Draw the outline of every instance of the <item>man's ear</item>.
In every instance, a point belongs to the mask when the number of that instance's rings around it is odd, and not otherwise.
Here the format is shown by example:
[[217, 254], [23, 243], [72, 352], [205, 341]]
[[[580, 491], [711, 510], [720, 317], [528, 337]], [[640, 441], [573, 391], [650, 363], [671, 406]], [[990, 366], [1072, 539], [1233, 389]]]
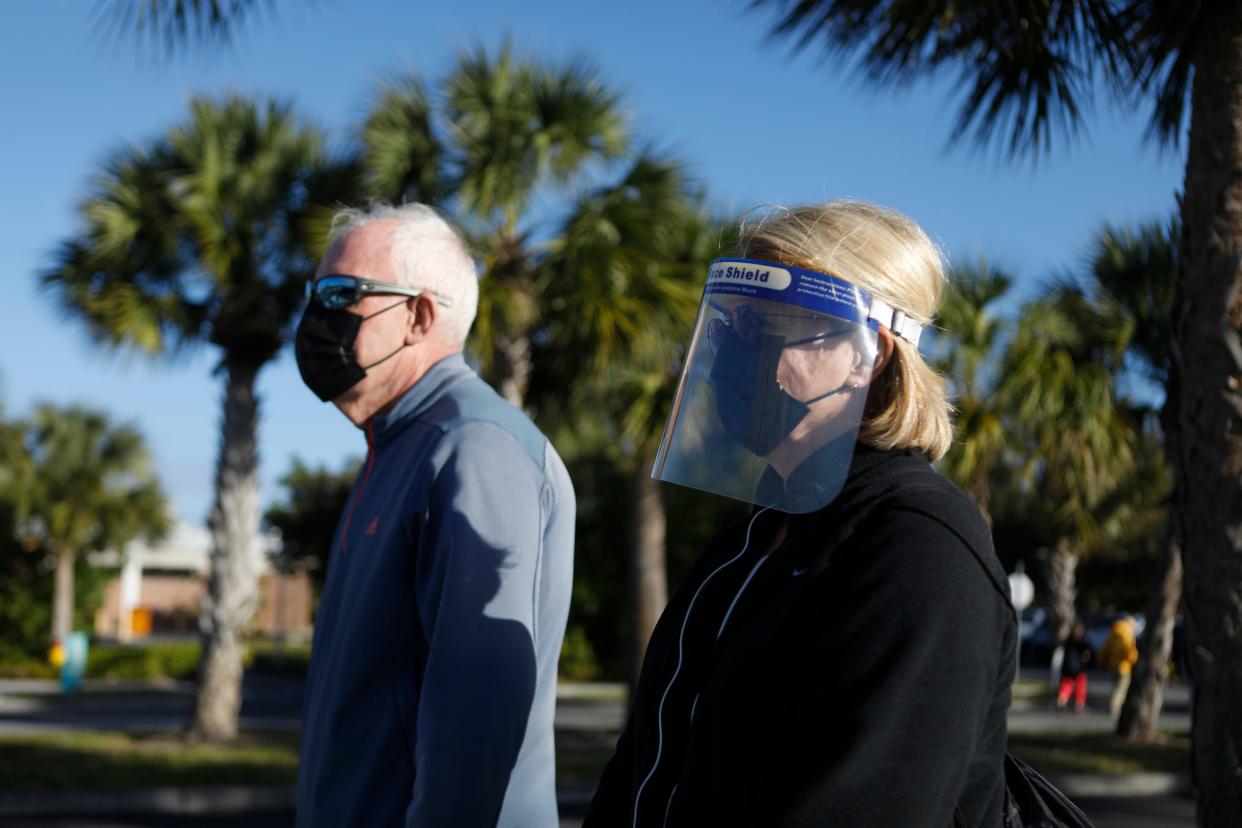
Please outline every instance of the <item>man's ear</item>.
[[405, 341], [406, 346], [416, 344], [429, 336], [435, 325], [438, 317], [438, 310], [434, 301], [428, 295], [424, 294], [408, 300], [407, 307], [409, 311], [407, 331]]

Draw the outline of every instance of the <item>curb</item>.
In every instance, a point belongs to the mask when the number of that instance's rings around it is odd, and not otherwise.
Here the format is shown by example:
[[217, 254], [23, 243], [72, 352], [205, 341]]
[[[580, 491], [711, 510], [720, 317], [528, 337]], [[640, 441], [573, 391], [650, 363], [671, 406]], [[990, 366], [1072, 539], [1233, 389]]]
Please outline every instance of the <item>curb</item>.
[[[123, 679], [92, 679], [84, 679], [77, 690], [77, 695], [86, 695], [116, 693], [169, 692], [180, 694], [193, 694], [195, 687], [194, 681], [170, 679], [166, 678], [158, 679], [129, 680]], [[69, 697], [63, 691], [60, 681], [52, 679], [0, 679], [0, 695], [7, 693], [26, 695]]]
[[1107, 797], [1190, 796], [1195, 792], [1189, 774], [1158, 773], [1150, 772], [1111, 775], [1099, 774], [1069, 774], [1048, 776], [1048, 781], [1072, 799], [1079, 797]]
[[556, 698], [560, 699], [627, 702], [628, 686], [623, 683], [601, 682], [579, 682], [562, 680], [557, 683]]
[[[296, 807], [297, 789], [290, 787], [222, 786], [218, 787], [174, 787], [120, 791], [50, 791], [34, 793], [0, 793], [0, 818], [33, 817], [52, 815], [144, 814], [181, 815], [223, 815], [255, 811], [293, 811]], [[562, 810], [586, 810], [595, 792], [594, 786], [566, 786], [557, 788], [558, 804]]]
[[144, 813], [179, 815], [223, 814], [248, 811], [291, 810], [296, 806], [296, 789], [284, 787], [229, 786], [225, 787], [175, 787], [120, 791], [50, 791], [35, 793], [0, 793], [0, 817], [31, 817], [45, 815]]

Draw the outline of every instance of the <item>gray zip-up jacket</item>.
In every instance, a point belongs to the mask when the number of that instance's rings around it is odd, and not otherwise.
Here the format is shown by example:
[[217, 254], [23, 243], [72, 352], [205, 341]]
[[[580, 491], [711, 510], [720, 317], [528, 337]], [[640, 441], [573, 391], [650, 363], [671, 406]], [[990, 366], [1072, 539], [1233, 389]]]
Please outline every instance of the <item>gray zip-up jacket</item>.
[[367, 425], [368, 455], [336, 532], [326, 585], [318, 608], [304, 708], [298, 791], [299, 826], [557, 826], [553, 737], [556, 669], [570, 602], [575, 504], [570, 476], [552, 446], [523, 413], [503, 400], [468, 367], [459, 354], [438, 362], [382, 416], [375, 415]]

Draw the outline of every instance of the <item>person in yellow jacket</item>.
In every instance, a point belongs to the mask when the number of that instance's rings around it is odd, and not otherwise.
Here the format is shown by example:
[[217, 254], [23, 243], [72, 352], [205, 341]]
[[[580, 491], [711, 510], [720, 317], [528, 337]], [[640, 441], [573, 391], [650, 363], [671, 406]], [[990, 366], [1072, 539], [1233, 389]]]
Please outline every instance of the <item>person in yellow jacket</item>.
[[1137, 662], [1139, 653], [1136, 643], [1136, 626], [1134, 618], [1127, 615], [1118, 619], [1113, 623], [1111, 632], [1100, 649], [1098, 660], [1101, 666], [1112, 671], [1116, 680], [1110, 698], [1110, 713], [1115, 718], [1119, 713], [1129, 687], [1133, 664]]

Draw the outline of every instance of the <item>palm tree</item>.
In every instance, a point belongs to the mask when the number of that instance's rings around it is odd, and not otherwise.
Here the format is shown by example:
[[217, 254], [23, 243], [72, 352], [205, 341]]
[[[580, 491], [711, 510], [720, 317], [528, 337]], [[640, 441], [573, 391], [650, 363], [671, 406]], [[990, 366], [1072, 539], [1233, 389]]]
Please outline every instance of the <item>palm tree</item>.
[[[545, 324], [535, 356], [537, 382], [533, 394], [536, 411], [572, 418], [575, 423], [602, 417], [604, 441], [630, 476], [631, 529], [629, 543], [631, 675], [636, 678], [649, 637], [667, 601], [666, 535], [667, 520], [660, 485], [649, 474], [678, 376], [682, 345], [692, 327], [707, 263], [719, 252], [720, 234], [717, 225], [695, 212], [685, 173], [677, 164], [643, 152], [617, 182], [588, 192], [576, 203], [537, 272], [536, 284]], [[574, 389], [567, 406], [563, 389]]]
[[0, 510], [3, 514], [0, 527], [12, 528], [19, 516], [28, 510], [29, 498], [29, 483], [33, 475], [33, 459], [26, 444], [23, 423], [9, 421], [0, 407]]
[[702, 283], [710, 261], [728, 251], [721, 221], [687, 211], [682, 220], [672, 223], [667, 276], [670, 295], [667, 306], [670, 314], [658, 339], [645, 348], [636, 348], [626, 366], [604, 382], [601, 399], [619, 417], [621, 445], [626, 446], [633, 476], [634, 533], [630, 558], [633, 595], [635, 647], [631, 658], [633, 681], [637, 680], [648, 640], [667, 602], [666, 519], [663, 490], [651, 473], [661, 436], [676, 393], [688, 333], [692, 328]]
[[[1101, 302], [1119, 309], [1123, 324], [1117, 327], [1127, 358], [1127, 368], [1166, 388], [1166, 395], [1159, 412], [1144, 411], [1145, 418], [1157, 419], [1162, 437], [1164, 467], [1172, 470], [1178, 458], [1178, 426], [1175, 407], [1178, 396], [1170, 384], [1173, 380], [1171, 340], [1172, 312], [1177, 275], [1176, 240], [1178, 232], [1175, 222], [1145, 224], [1136, 228], [1105, 226], [1096, 237], [1088, 273]], [[1144, 642], [1128, 696], [1117, 725], [1117, 735], [1146, 742], [1155, 739], [1172, 646], [1172, 634], [1182, 589], [1181, 533], [1172, 519], [1165, 531], [1168, 539], [1149, 602]], [[1147, 481], [1159, 476], [1149, 472], [1140, 476]], [[1164, 494], [1168, 502], [1175, 502], [1176, 494]]]
[[575, 179], [593, 169], [621, 158], [629, 145], [616, 97], [605, 88], [590, 65], [581, 61], [555, 66], [517, 58], [507, 43], [494, 57], [478, 49], [463, 55], [442, 84], [443, 111], [435, 112], [421, 79], [411, 75], [382, 85], [360, 136], [372, 195], [396, 201], [418, 199], [439, 205], [461, 225], [481, 267], [480, 294], [471, 347], [485, 378], [511, 402], [523, 405], [531, 374], [531, 334], [539, 326], [539, 303], [534, 281], [535, 268], [549, 245], [547, 231], [537, 219], [536, 202], [564, 194]]
[[217, 348], [224, 391], [220, 440], [215, 475], [215, 500], [210, 514], [211, 568], [200, 623], [204, 643], [192, 734], [211, 741], [235, 737], [240, 699], [241, 637], [256, 608], [258, 552], [254, 541], [259, 525], [256, 436], [258, 421], [257, 375], [283, 347], [302, 300], [303, 285], [314, 269], [308, 236], [317, 205], [348, 197], [349, 176], [325, 160], [320, 133], [297, 120], [287, 106], [274, 102], [258, 103], [235, 96], [219, 101], [192, 99], [189, 118], [146, 148], [132, 148], [116, 154], [95, 181], [94, 191], [79, 209], [84, 226], [58, 250], [55, 264], [42, 276], [66, 314], [83, 322], [94, 339], [108, 346], [162, 359], [207, 343]]
[[150, 470], [149, 456], [140, 435], [132, 426], [112, 424], [102, 412], [75, 407], [63, 409], [41, 404], [24, 428], [28, 458], [19, 515], [18, 531], [25, 544], [44, 547], [54, 561], [53, 609], [50, 636], [53, 642], [64, 642], [71, 630], [74, 613], [74, 564], [85, 552], [118, 549], [139, 536], [155, 541], [170, 527], [165, 498]]
[[295, 456], [289, 469], [278, 481], [283, 491], [282, 499], [270, 507], [264, 515], [265, 522], [280, 532], [283, 564], [308, 571], [314, 585], [316, 598], [322, 593], [330, 557], [332, 540], [339, 517], [344, 511], [361, 465], [361, 459], [352, 458], [345, 461], [338, 472], [324, 466], [308, 467]]
[[1197, 438], [1178, 441], [1176, 522], [1183, 530], [1187, 626], [1194, 682], [1194, 754], [1201, 825], [1242, 824], [1242, 756], [1229, 746], [1242, 742], [1242, 709], [1228, 701], [1242, 695], [1242, 585], [1242, 442], [1234, 436], [1242, 430], [1242, 349], [1237, 342], [1242, 306], [1242, 213], [1236, 207], [1242, 200], [1242, 5], [1233, 0], [1077, 0], [1012, 3], [948, 0], [751, 0], [774, 13], [773, 31], [842, 58], [856, 55], [867, 78], [880, 86], [904, 85], [940, 69], [956, 69], [965, 93], [957, 122], [957, 136], [972, 132], [980, 143], [1004, 135], [1009, 154], [1048, 149], [1054, 129], [1076, 132], [1102, 72], [1122, 98], [1154, 102], [1148, 135], [1166, 146], [1177, 145], [1189, 109], [1186, 173], [1180, 201], [1179, 277], [1172, 338], [1174, 362], [1169, 390], [1185, 433]]
[[9, 420], [0, 409], [0, 625], [5, 631], [0, 647], [0, 658], [22, 657], [46, 651], [47, 631], [50, 627], [50, 597], [39, 588], [44, 574], [42, 549], [22, 543], [18, 529], [29, 508], [34, 462], [27, 444], [24, 423]]
[[1005, 326], [994, 314], [994, 306], [1005, 298], [1012, 284], [1013, 278], [983, 262], [955, 269], [939, 313], [937, 343], [944, 352], [937, 365], [952, 381], [956, 412], [954, 442], [942, 464], [944, 472], [970, 495], [990, 522], [990, 484], [1007, 444], [1007, 432], [999, 402], [1005, 393], [998, 387], [1006, 375], [989, 368], [998, 358]]
[[1051, 627], [1059, 641], [1066, 637], [1073, 619], [1076, 599], [1075, 575], [1080, 556], [1107, 541], [1108, 502], [1133, 468], [1134, 427], [1113, 399], [1111, 369], [1105, 360], [1107, 342], [1091, 336], [1099, 328], [1098, 313], [1074, 288], [1062, 285], [1024, 308], [1001, 368], [1007, 378], [1003, 404], [1011, 413], [1014, 442], [1028, 452], [1018, 472], [1051, 534], [1048, 581], [1051, 593]]

